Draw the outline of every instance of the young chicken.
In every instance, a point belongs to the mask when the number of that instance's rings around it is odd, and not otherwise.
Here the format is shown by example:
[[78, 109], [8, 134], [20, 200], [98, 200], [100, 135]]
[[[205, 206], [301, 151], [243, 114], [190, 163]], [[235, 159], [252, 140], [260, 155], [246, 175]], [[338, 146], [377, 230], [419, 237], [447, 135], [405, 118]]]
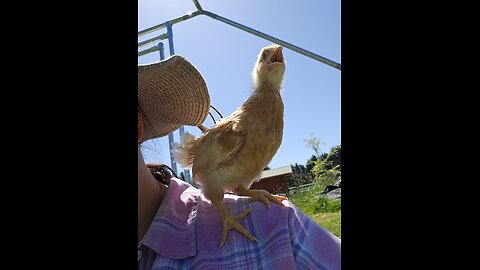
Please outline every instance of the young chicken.
[[272, 45], [262, 49], [257, 59], [253, 72], [253, 93], [245, 103], [230, 115], [222, 119], [209, 129], [199, 125], [204, 134], [197, 139], [191, 134], [185, 133], [182, 139], [182, 143], [174, 146], [176, 161], [185, 168], [192, 167], [192, 173], [194, 181], [202, 186], [203, 194], [219, 209], [223, 224], [222, 238], [220, 248], [224, 245], [229, 230], [234, 228], [252, 241], [257, 241], [239, 222], [251, 212], [251, 207], [236, 217], [232, 217], [227, 211], [222, 203], [224, 193], [228, 191], [238, 195], [251, 197], [249, 201], [261, 200], [268, 208], [271, 201], [283, 206], [282, 201], [285, 197], [272, 195], [264, 190], [250, 190], [249, 188], [253, 182], [258, 180], [262, 171], [269, 163], [278, 149], [282, 141], [284, 108], [280, 93], [283, 82], [283, 77], [285, 70], [285, 64], [281, 46]]

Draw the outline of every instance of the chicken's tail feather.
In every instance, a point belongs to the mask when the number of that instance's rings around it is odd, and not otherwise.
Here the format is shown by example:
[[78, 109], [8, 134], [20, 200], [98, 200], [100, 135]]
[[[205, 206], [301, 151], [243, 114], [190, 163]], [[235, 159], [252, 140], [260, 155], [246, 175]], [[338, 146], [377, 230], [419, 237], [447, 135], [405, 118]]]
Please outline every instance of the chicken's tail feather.
[[174, 143], [173, 146], [173, 153], [175, 161], [180, 164], [183, 168], [189, 168], [192, 166], [194, 158], [194, 153], [193, 149], [192, 149], [195, 143], [196, 139], [195, 137], [187, 132], [185, 132], [182, 136], [182, 141], [179, 145], [179, 143]]

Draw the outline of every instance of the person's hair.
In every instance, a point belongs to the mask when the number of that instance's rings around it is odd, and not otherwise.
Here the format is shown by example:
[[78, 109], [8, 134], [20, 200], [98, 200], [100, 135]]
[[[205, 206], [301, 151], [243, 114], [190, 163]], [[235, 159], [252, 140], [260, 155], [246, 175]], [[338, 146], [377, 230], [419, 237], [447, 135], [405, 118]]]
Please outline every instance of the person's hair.
[[157, 180], [166, 185], [169, 185], [172, 175], [172, 173], [174, 177], [178, 178], [174, 171], [168, 166], [164, 164], [154, 163], [150, 163], [146, 164], [152, 174]]

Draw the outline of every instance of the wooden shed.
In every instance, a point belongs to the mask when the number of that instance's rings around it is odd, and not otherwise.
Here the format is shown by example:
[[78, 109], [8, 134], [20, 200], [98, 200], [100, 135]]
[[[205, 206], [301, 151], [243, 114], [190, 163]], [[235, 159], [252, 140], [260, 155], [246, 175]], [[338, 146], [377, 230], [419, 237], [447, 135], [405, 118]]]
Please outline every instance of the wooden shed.
[[286, 194], [288, 190], [288, 184], [287, 180], [292, 174], [291, 166], [290, 165], [268, 170], [262, 171], [261, 177], [259, 181], [252, 184], [251, 189], [263, 189], [273, 194]]

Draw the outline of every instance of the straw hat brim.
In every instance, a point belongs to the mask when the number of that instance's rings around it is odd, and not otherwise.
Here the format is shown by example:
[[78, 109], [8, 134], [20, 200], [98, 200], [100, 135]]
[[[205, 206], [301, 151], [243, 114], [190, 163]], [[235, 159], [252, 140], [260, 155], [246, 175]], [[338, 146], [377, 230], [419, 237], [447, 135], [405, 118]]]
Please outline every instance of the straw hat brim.
[[164, 136], [174, 131], [184, 125], [198, 126], [204, 122], [208, 114], [210, 106], [210, 100], [206, 83], [197, 69], [188, 61], [183, 57], [179, 55], [175, 55], [165, 60], [151, 64], [138, 66], [138, 101], [143, 114], [144, 120], [143, 140], [140, 142]]

